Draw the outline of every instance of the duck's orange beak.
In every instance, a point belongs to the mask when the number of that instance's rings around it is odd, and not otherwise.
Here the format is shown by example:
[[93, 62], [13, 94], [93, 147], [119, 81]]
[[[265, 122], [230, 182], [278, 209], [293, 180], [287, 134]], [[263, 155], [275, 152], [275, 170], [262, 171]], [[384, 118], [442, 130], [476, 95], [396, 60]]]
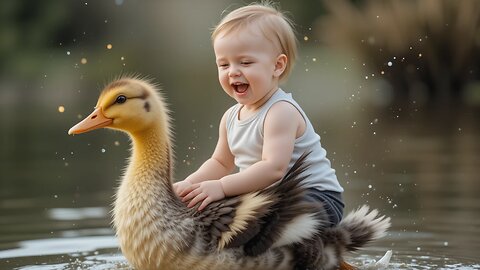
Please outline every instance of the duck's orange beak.
[[83, 120], [71, 128], [68, 132], [69, 135], [76, 134], [78, 134], [86, 132], [103, 127], [107, 126], [113, 122], [113, 119], [108, 118], [104, 115], [101, 107], [98, 107], [88, 116]]

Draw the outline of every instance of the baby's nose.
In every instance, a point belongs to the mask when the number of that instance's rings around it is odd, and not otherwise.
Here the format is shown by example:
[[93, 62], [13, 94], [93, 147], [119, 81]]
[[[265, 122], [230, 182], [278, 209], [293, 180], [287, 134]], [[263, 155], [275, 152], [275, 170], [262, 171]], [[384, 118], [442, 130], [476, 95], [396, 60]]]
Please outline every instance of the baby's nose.
[[231, 77], [235, 77], [240, 75], [241, 74], [240, 70], [236, 67], [235, 66], [231, 66], [229, 72], [229, 76]]

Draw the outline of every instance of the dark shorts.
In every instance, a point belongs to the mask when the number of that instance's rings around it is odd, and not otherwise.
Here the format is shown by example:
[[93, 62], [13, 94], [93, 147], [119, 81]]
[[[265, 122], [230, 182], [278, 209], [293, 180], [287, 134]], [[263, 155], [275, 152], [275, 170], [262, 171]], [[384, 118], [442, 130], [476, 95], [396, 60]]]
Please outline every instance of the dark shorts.
[[337, 225], [341, 221], [343, 217], [344, 205], [341, 192], [327, 191], [322, 191], [315, 188], [308, 188], [308, 197], [313, 201], [317, 201], [321, 202], [324, 206], [327, 216], [328, 214], [329, 224], [326, 226], [331, 227]]

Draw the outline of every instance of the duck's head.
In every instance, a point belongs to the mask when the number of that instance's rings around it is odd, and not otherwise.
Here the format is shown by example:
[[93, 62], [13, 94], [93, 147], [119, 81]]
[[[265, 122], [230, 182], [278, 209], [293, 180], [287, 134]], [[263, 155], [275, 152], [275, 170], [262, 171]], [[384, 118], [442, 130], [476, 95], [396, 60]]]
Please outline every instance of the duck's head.
[[166, 125], [164, 128], [168, 129], [168, 123], [167, 108], [155, 86], [148, 81], [136, 78], [122, 78], [108, 84], [101, 93], [93, 112], [83, 120], [71, 128], [68, 132], [70, 134], [78, 134], [104, 127], [121, 130], [133, 134], [150, 128], [155, 125], [163, 123]]

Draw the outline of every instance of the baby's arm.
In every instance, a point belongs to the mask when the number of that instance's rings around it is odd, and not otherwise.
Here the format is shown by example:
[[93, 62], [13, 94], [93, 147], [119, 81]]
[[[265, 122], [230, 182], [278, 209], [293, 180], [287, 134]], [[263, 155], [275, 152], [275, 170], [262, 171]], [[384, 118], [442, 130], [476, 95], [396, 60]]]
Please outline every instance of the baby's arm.
[[206, 181], [193, 186], [192, 191], [184, 197], [184, 201], [191, 200], [188, 206], [190, 207], [202, 201], [199, 210], [201, 210], [211, 202], [222, 198], [226, 196], [232, 196], [246, 193], [262, 189], [267, 187], [279, 180], [283, 177], [288, 167], [292, 155], [295, 139], [304, 132], [305, 126], [304, 119], [295, 107], [289, 103], [285, 102], [277, 102], [269, 111], [265, 119], [264, 128], [264, 142], [262, 156], [262, 160], [254, 164], [248, 168], [238, 173], [224, 176], [218, 181]]
[[296, 138], [302, 135], [305, 129], [305, 122], [302, 116], [296, 108], [291, 104], [287, 102], [278, 102], [271, 107], [265, 119], [264, 126], [264, 142], [262, 154], [262, 160], [254, 164], [240, 173], [225, 176], [221, 179], [223, 190], [226, 196], [230, 196], [242, 194], [263, 189], [269, 186], [282, 178], [285, 174], [292, 156], [294, 145]]
[[199, 183], [208, 180], [219, 179], [233, 171], [234, 167], [234, 158], [229, 149], [226, 137], [226, 112], [220, 121], [219, 132], [219, 138], [215, 149], [211, 157], [202, 164], [199, 169], [190, 175], [184, 180], [174, 184], [175, 192], [181, 197], [183, 197], [191, 191], [191, 185]]

